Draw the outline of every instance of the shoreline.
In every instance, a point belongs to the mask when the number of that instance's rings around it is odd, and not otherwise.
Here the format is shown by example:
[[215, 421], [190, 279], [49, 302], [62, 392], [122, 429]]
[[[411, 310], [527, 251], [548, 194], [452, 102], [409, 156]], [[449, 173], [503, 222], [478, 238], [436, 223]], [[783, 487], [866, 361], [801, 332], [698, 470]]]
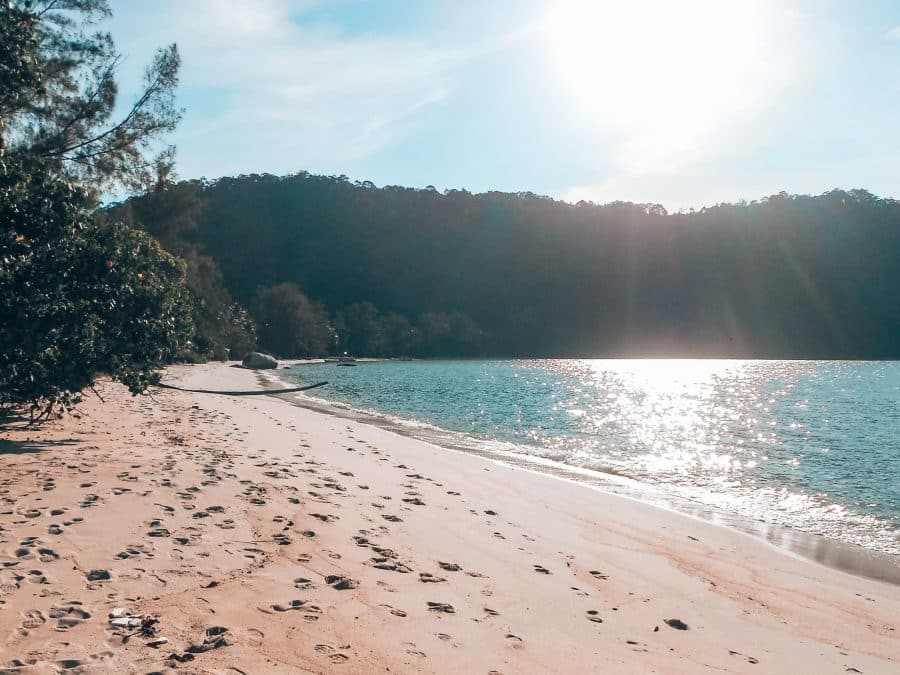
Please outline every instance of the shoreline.
[[[102, 404], [90, 397], [73, 417], [36, 429], [14, 428], [0, 444], [0, 492], [4, 510], [0, 538], [0, 667], [29, 674], [81, 668], [90, 672], [173, 672], [183, 666], [194, 672], [400, 672], [404, 673], [633, 672], [890, 672], [899, 666], [900, 588], [801, 560], [748, 535], [631, 499], [420, 442], [367, 424], [330, 416], [264, 396], [241, 398], [165, 390], [133, 399], [120, 387], [101, 382]], [[241, 390], [258, 388], [256, 372], [216, 364], [169, 368], [166, 381], [190, 388]], [[152, 622], [152, 637], [115, 625], [106, 617], [117, 611]]]
[[[272, 396], [293, 405], [316, 412], [366, 424], [443, 449], [498, 462], [507, 466], [548, 476], [692, 517], [708, 523], [732, 529], [757, 538], [777, 549], [830, 568], [878, 581], [900, 586], [900, 556], [867, 548], [819, 534], [801, 531], [785, 525], [757, 520], [663, 492], [655, 487], [626, 476], [567, 465], [553, 460], [506, 451], [491, 451], [452, 443], [451, 435], [436, 438], [417, 433], [414, 429], [395, 422], [387, 415], [374, 413], [316, 396], [287, 394]], [[296, 384], [280, 377], [278, 371], [257, 371], [258, 380], [263, 387], [275, 388], [274, 381], [292, 386]], [[289, 361], [290, 368], [319, 361]]]

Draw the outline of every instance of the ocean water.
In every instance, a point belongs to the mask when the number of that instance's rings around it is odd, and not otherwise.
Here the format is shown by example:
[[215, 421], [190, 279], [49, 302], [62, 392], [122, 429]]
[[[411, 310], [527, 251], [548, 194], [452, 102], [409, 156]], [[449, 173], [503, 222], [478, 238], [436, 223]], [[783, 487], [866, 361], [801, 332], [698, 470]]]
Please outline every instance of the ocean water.
[[327, 380], [330, 385], [314, 391], [308, 402], [343, 408], [439, 444], [572, 467], [587, 476], [618, 477], [653, 492], [757, 521], [824, 536], [880, 552], [900, 555], [900, 362], [851, 362], [686, 360], [449, 360], [364, 362], [350, 369], [329, 364], [301, 365], [278, 373], [282, 379], [305, 383]]

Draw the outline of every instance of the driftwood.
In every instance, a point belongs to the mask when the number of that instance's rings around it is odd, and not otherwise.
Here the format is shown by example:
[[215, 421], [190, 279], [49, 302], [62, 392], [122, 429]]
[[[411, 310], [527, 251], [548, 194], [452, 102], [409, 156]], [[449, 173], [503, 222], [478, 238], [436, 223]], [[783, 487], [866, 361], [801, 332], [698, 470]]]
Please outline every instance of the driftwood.
[[328, 384], [328, 382], [321, 382], [300, 387], [265, 390], [241, 391], [227, 391], [196, 389], [188, 389], [166, 384], [160, 383], [152, 385], [161, 388], [193, 393], [199, 393], [216, 394], [234, 396], [244, 396], [271, 395], [298, 392], [313, 389]]

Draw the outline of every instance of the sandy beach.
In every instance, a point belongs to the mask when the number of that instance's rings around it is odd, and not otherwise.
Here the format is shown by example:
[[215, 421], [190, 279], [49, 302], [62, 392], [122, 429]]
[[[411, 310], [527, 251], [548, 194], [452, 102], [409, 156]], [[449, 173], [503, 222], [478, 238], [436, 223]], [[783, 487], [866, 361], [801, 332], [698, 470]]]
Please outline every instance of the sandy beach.
[[[101, 383], [103, 402], [90, 395], [73, 416], [32, 429], [17, 424], [5, 429], [0, 448], [0, 672], [374, 673], [480, 673], [888, 673], [900, 671], [900, 587], [852, 575], [790, 555], [753, 536], [602, 491], [426, 444], [379, 428], [305, 409], [271, 397], [244, 398], [155, 390], [152, 396], [131, 397], [118, 385]], [[190, 388], [259, 389], [255, 372], [214, 364], [169, 368], [164, 381]]]

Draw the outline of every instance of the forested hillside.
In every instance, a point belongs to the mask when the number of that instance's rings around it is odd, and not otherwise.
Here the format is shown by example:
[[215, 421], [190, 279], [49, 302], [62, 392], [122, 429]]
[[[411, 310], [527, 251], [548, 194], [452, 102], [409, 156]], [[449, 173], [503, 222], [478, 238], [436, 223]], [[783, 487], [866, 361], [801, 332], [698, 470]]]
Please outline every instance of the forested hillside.
[[[347, 348], [357, 353], [540, 356], [687, 356], [884, 358], [900, 356], [900, 203], [861, 191], [834, 191], [815, 197], [780, 194], [758, 201], [669, 215], [660, 205], [567, 203], [531, 194], [444, 192], [393, 187], [377, 188], [370, 183], [301, 173], [290, 176], [255, 175], [179, 184], [181, 190], [193, 191], [202, 206], [180, 236], [219, 265], [225, 288], [258, 317], [259, 289], [295, 283], [334, 336], [292, 351], [321, 352]], [[155, 210], [142, 219], [153, 222]]]

